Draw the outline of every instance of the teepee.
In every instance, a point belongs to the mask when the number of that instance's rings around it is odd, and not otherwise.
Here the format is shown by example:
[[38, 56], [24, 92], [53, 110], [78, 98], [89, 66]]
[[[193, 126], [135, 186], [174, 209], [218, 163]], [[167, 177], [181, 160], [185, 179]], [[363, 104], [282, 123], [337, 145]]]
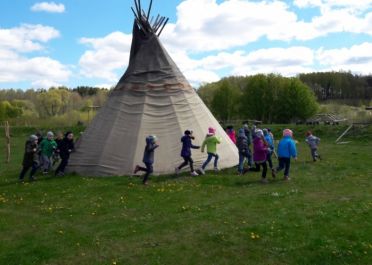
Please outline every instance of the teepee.
[[[149, 135], [156, 135], [160, 146], [155, 153], [154, 174], [162, 174], [173, 173], [176, 165], [183, 161], [180, 156], [181, 146], [180, 138], [185, 130], [189, 129], [193, 130], [195, 138], [194, 145], [201, 145], [210, 126], [216, 129], [216, 135], [222, 137], [222, 142], [218, 147], [218, 152], [220, 156], [219, 167], [224, 168], [232, 167], [238, 163], [238, 150], [214, 117], [185, 78], [160, 42], [159, 37], [168, 20], [158, 15], [155, 20], [149, 19], [152, 0], [147, 13], [141, 9], [140, 0], [135, 0], [135, 9], [132, 8], [135, 18], [129, 66], [117, 85], [110, 94], [106, 104], [99, 112], [78, 141], [76, 150], [71, 157], [68, 171], [87, 176], [120, 176], [132, 174], [134, 166], [141, 163], [145, 146], [145, 138]], [[202, 153], [198, 150], [193, 150], [193, 158], [197, 168], [206, 158], [206, 153]]]

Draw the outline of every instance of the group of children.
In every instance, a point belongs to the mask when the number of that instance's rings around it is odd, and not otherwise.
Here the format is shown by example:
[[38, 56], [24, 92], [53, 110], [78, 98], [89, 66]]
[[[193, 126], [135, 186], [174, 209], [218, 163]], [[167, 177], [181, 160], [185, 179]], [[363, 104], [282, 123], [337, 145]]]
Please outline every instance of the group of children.
[[[250, 129], [248, 124], [244, 124], [243, 128], [239, 129], [237, 137], [232, 126], [227, 127], [226, 133], [237, 147], [239, 152], [238, 174], [243, 174], [249, 171], [260, 172], [262, 166], [261, 182], [265, 183], [269, 182], [266, 177], [269, 165], [273, 179], [275, 178], [278, 172], [284, 170], [284, 180], [290, 180], [289, 174], [291, 162], [291, 158], [297, 159], [297, 154], [296, 143], [293, 138], [293, 132], [289, 129], [284, 129], [282, 139], [278, 142], [277, 154], [275, 150], [274, 137], [270, 129], [259, 129], [254, 126]], [[182, 146], [181, 153], [184, 162], [175, 168], [175, 173], [178, 174], [185, 166], [189, 165], [192, 177], [201, 174], [205, 174], [205, 169], [214, 157], [214, 170], [218, 171], [218, 164], [219, 156], [217, 153], [217, 145], [221, 143], [222, 138], [215, 135], [215, 128], [209, 128], [206, 136], [201, 146], [193, 145], [192, 140], [195, 139], [191, 130], [186, 130], [181, 139]], [[150, 136], [146, 138], [146, 144], [143, 161], [147, 168], [140, 167], [138, 164], [134, 171], [135, 175], [139, 171], [145, 171], [143, 183], [147, 185], [149, 175], [153, 172], [154, 152], [158, 145], [155, 136]], [[310, 148], [313, 161], [321, 158], [317, 151], [320, 140], [309, 131], [306, 134], [306, 142]], [[207, 150], [207, 159], [198, 170], [199, 174], [194, 168], [191, 149], [201, 149], [201, 153]], [[273, 153], [278, 159], [278, 166], [274, 168], [272, 159]], [[244, 169], [244, 163], [246, 159], [248, 164], [248, 169]], [[252, 156], [251, 145], [253, 145], [253, 154]]]
[[30, 136], [25, 145], [25, 151], [22, 165], [23, 167], [18, 180], [23, 181], [27, 172], [31, 169], [29, 177], [30, 181], [36, 180], [35, 175], [39, 168], [44, 174], [48, 174], [55, 164], [60, 162], [54, 173], [57, 176], [63, 176], [71, 153], [74, 149], [74, 136], [72, 132], [66, 132], [65, 134], [59, 133], [56, 139], [54, 139], [54, 133], [50, 131], [47, 134], [45, 139], [40, 132]]
[[[278, 143], [277, 154], [275, 151], [274, 137], [270, 129], [259, 129], [254, 126], [251, 128], [245, 123], [243, 128], [239, 129], [237, 137], [232, 126], [229, 126], [226, 131], [232, 142], [237, 146], [239, 154], [238, 169], [238, 174], [243, 174], [249, 171], [260, 172], [262, 166], [262, 182], [267, 183], [267, 173], [269, 165], [273, 179], [278, 172], [284, 169], [284, 179], [289, 181], [289, 174], [291, 158], [297, 159], [296, 143], [293, 139], [293, 132], [289, 129], [283, 130], [283, 137]], [[22, 182], [27, 172], [31, 169], [29, 177], [31, 181], [35, 179], [35, 174], [39, 168], [44, 174], [48, 174], [54, 164], [60, 162], [54, 173], [57, 176], [63, 176], [71, 153], [74, 149], [74, 137], [73, 133], [69, 131], [63, 136], [60, 132], [55, 140], [53, 132], [48, 132], [44, 139], [39, 132], [35, 135], [31, 135], [25, 145], [25, 151], [22, 170], [19, 177]], [[186, 130], [181, 139], [182, 146], [181, 155], [184, 161], [174, 169], [177, 175], [185, 166], [189, 165], [192, 177], [201, 174], [205, 174], [205, 169], [214, 157], [214, 170], [219, 171], [218, 164], [219, 156], [217, 152], [217, 145], [221, 143], [223, 138], [216, 136], [216, 130], [210, 127], [206, 136], [201, 146], [196, 146], [191, 141], [195, 139], [191, 130]], [[146, 145], [143, 158], [144, 167], [137, 165], [134, 171], [135, 174], [141, 171], [145, 172], [143, 183], [147, 185], [149, 176], [153, 171], [154, 155], [155, 149], [159, 147], [157, 141], [157, 137], [152, 135], [146, 138]], [[310, 148], [313, 161], [320, 159], [317, 149], [320, 142], [319, 138], [315, 136], [309, 131], [306, 135], [306, 142]], [[191, 149], [201, 149], [201, 152], [207, 151], [207, 158], [197, 172], [194, 168]], [[278, 166], [274, 169], [272, 159], [273, 153], [278, 159]], [[244, 163], [247, 159], [248, 169], [244, 169]], [[253, 155], [251, 149], [251, 144], [253, 147]]]

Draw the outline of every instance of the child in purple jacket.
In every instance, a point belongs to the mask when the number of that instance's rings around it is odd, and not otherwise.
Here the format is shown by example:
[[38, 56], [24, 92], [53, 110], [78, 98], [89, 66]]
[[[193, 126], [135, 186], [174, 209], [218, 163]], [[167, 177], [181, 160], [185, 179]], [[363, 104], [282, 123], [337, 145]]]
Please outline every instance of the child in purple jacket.
[[260, 172], [261, 165], [263, 169], [261, 182], [263, 183], [267, 183], [268, 182], [266, 178], [267, 170], [267, 164], [266, 162], [267, 158], [268, 146], [264, 138], [264, 135], [262, 130], [258, 128], [255, 132], [256, 137], [253, 140], [253, 159], [255, 163], [255, 168], [251, 169], [251, 171]]
[[199, 149], [200, 147], [201, 146], [196, 146], [192, 144], [192, 140], [194, 140], [194, 138], [192, 134], [192, 131], [188, 130], [184, 131], [184, 135], [181, 139], [182, 144], [181, 157], [183, 157], [184, 161], [182, 164], [175, 168], [176, 175], [177, 174], [179, 174], [180, 170], [184, 167], [190, 164], [191, 175], [194, 176], [198, 176], [198, 174], [194, 169], [193, 164], [193, 160], [191, 156], [191, 149]]

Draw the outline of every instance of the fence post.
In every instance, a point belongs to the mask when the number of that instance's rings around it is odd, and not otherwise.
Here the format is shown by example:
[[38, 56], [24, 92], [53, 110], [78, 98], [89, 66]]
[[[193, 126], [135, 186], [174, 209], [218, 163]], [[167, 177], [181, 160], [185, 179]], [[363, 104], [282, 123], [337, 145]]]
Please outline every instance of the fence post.
[[6, 120], [4, 128], [5, 130], [6, 146], [6, 163], [9, 163], [10, 161], [11, 148], [10, 143], [10, 133], [9, 122], [7, 121]]

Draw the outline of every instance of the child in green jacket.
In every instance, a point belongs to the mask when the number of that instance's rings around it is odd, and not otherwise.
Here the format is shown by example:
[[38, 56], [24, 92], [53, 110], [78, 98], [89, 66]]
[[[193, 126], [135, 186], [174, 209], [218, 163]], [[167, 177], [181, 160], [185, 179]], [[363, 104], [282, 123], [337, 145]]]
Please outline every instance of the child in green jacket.
[[54, 136], [53, 132], [48, 132], [47, 134], [47, 138], [43, 140], [40, 144], [41, 156], [41, 167], [43, 171], [44, 174], [48, 174], [49, 171], [52, 165], [52, 157], [54, 152], [57, 148], [57, 144], [54, 140]]
[[214, 167], [215, 171], [218, 171], [218, 161], [219, 157], [217, 153], [217, 144], [221, 144], [221, 138], [215, 136], [215, 129], [210, 127], [208, 130], [208, 133], [205, 139], [202, 144], [201, 151], [202, 152], [204, 152], [205, 146], [207, 146], [207, 151], [208, 157], [207, 159], [199, 170], [202, 174], [205, 174], [205, 169], [209, 163], [212, 159], [214, 156]]

